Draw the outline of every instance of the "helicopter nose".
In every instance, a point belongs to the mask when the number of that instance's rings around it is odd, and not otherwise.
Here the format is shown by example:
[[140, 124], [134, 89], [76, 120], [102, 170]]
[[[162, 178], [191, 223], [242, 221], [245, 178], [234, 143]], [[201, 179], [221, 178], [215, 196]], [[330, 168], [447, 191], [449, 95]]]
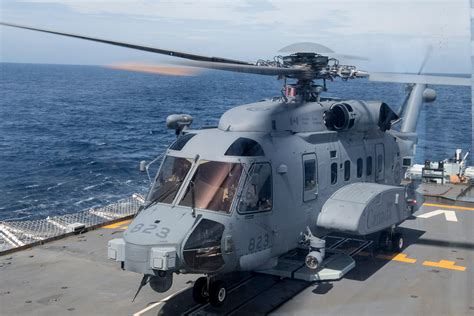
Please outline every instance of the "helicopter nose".
[[124, 238], [127, 243], [138, 245], [177, 245], [181, 243], [189, 231], [196, 222], [196, 218], [192, 216], [190, 211], [185, 209], [172, 208], [167, 206], [157, 205], [141, 211], [132, 222], [124, 233]]
[[190, 210], [173, 208], [161, 205], [156, 205], [141, 211], [132, 222], [124, 233], [123, 238], [114, 239], [109, 242], [108, 253], [109, 258], [114, 260], [120, 262], [125, 270], [131, 271], [143, 274], [149, 274], [153, 275], [157, 271], [173, 271], [179, 268], [181, 263], [179, 252], [180, 247], [183, 241], [198, 219], [192, 216]]
[[225, 225], [214, 220], [208, 219], [201, 215], [193, 216], [190, 209], [168, 208], [161, 206], [154, 206], [141, 212], [129, 226], [123, 237], [109, 241], [109, 258], [121, 262], [123, 267], [127, 270], [145, 274], [153, 274], [157, 271], [174, 271], [181, 269], [192, 272], [211, 273], [222, 269], [225, 264], [224, 258], [228, 259], [233, 248], [231, 237], [223, 238]]

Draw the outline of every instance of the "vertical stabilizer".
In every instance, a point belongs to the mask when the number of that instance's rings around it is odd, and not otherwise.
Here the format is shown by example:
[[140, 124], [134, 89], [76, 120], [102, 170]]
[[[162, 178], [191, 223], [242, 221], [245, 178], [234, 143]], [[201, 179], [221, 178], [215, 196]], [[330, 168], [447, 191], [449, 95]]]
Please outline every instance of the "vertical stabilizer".
[[408, 133], [412, 133], [416, 132], [416, 128], [420, 113], [423, 105], [424, 97], [423, 95], [426, 88], [426, 84], [414, 84], [411, 88], [411, 90], [408, 97], [403, 105], [402, 120], [401, 132]]

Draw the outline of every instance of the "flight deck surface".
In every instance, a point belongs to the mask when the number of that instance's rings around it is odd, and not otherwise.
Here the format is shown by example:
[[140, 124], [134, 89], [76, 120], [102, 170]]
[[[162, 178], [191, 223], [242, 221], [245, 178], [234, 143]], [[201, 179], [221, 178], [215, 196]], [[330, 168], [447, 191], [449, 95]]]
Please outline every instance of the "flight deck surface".
[[423, 206], [413, 219], [405, 221], [401, 227], [406, 237], [407, 248], [401, 253], [372, 253], [364, 251], [355, 256], [356, 266], [339, 281], [312, 283], [256, 273], [242, 273], [228, 276], [229, 296], [223, 307], [215, 308], [208, 304], [200, 305], [193, 302], [191, 291], [196, 275], [175, 275], [173, 286], [167, 293], [157, 294], [148, 286], [144, 287], [134, 302], [132, 300], [141, 279], [141, 275], [121, 270], [118, 264], [106, 258], [108, 240], [121, 236], [129, 221], [120, 222], [80, 235], [75, 235], [39, 246], [0, 257], [0, 315], [171, 315], [250, 314], [301, 315], [315, 314], [334, 315], [372, 315], [376, 314], [395, 315], [474, 315], [474, 208], [442, 205], [430, 203]]

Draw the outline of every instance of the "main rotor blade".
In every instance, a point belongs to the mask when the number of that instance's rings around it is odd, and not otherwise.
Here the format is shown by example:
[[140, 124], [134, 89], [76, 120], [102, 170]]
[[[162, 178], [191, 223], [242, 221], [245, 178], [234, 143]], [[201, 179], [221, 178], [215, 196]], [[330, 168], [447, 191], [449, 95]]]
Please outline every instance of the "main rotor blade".
[[384, 82], [401, 83], [413, 83], [439, 85], [471, 86], [471, 78], [447, 76], [423, 75], [412, 74], [392, 73], [370, 73], [369, 80], [374, 81]]
[[75, 38], [98, 42], [116, 46], [124, 47], [139, 50], [144, 51], [176, 57], [197, 61], [216, 62], [233, 64], [244, 65], [254, 65], [248, 62], [224, 58], [218, 57], [210, 57], [192, 54], [169, 50], [146, 46], [139, 45], [128, 43], [109, 40], [81, 35], [56, 31], [15, 24], [10, 23], [0, 22], [0, 25], [23, 29], [58, 35]]
[[243, 65], [233, 64], [229, 63], [211, 62], [205, 62], [197, 61], [195, 62], [183, 62], [179, 64], [188, 66], [195, 67], [220, 70], [236, 72], [245, 73], [274, 76], [283, 75], [281, 76], [303, 75], [310, 72], [304, 68], [288, 68], [269, 66]]
[[166, 75], [179, 76], [192, 76], [200, 74], [200, 69], [211, 69], [245, 73], [249, 73], [263, 75], [276, 76], [280, 75], [287, 76], [302, 74], [304, 74], [306, 70], [297, 68], [283, 68], [268, 66], [234, 65], [234, 64], [208, 62], [184, 62], [176, 63], [180, 66], [157, 65], [142, 63], [130, 62], [107, 65], [106, 68], [129, 71]]
[[366, 57], [354, 55], [347, 54], [331, 53], [326, 54], [330, 57], [332, 57], [343, 60], [351, 60], [366, 61], [370, 61], [370, 59]]
[[418, 75], [420, 75], [423, 71], [429, 59], [430, 58], [433, 51], [433, 46], [431, 45], [429, 45], [423, 59], [422, 63], [418, 72]]

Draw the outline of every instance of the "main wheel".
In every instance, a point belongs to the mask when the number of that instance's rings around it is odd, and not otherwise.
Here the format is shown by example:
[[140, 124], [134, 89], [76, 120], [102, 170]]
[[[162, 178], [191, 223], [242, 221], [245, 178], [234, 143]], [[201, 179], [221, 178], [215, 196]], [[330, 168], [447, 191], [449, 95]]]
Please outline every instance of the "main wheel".
[[379, 241], [378, 245], [380, 249], [385, 250], [386, 250], [389, 248], [390, 244], [390, 236], [388, 232], [386, 231], [382, 231], [379, 237]]
[[203, 277], [199, 277], [195, 282], [193, 288], [193, 298], [195, 302], [200, 303], [204, 303], [208, 300], [209, 294], [207, 288], [207, 278]]
[[210, 304], [215, 307], [217, 307], [222, 306], [225, 301], [227, 297], [227, 289], [225, 283], [222, 281], [218, 280], [210, 284], [209, 295]]
[[404, 245], [404, 238], [403, 234], [399, 233], [395, 233], [392, 237], [392, 250], [398, 252], [399, 252], [403, 249]]

